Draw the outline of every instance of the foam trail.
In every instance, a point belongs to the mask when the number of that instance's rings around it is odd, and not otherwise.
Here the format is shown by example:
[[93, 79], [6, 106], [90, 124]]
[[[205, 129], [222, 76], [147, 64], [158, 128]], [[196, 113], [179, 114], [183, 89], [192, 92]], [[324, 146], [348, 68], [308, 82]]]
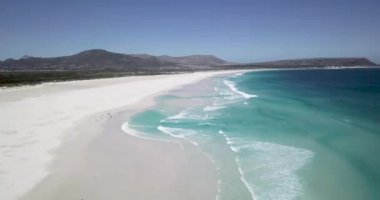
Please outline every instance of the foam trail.
[[[230, 149], [236, 153], [236, 161], [238, 165], [241, 176], [241, 179], [251, 193], [254, 199], [262, 199], [275, 200], [279, 199], [284, 200], [290, 200], [297, 199], [302, 193], [302, 186], [296, 172], [309, 162], [315, 154], [311, 150], [304, 149], [273, 143], [252, 140], [248, 141], [242, 138], [230, 137], [220, 129], [219, 134], [223, 135], [230, 147]], [[254, 184], [253, 179], [265, 183], [269, 191], [262, 191], [254, 194], [253, 192]], [[257, 176], [258, 172], [262, 175]]]
[[167, 127], [160, 125], [156, 128], [159, 130], [164, 133], [176, 138], [180, 138], [188, 140], [191, 143], [196, 146], [200, 145], [199, 144], [187, 138], [187, 136], [195, 135], [198, 134], [197, 132], [189, 130], [178, 128], [173, 128]]
[[249, 94], [241, 91], [237, 89], [237, 88], [234, 82], [227, 80], [222, 81], [234, 92], [241, 95], [242, 96], [247, 99], [254, 98], [254, 97], [258, 97], [257, 95]]
[[[249, 184], [244, 175], [244, 173], [241, 166], [239, 161], [236, 155], [235, 157], [235, 161], [238, 167], [238, 170], [241, 176], [240, 175], [240, 179], [248, 190], [252, 198], [252, 200], [256, 200], [256, 198], [253, 189]], [[229, 144], [231, 143], [231, 139], [228, 137], [227, 136], [224, 131], [220, 130], [217, 132], [224, 137], [226, 140], [228, 145]], [[230, 149], [236, 153], [237, 151], [231, 146], [230, 145]]]
[[126, 133], [134, 137], [136, 137], [142, 139], [153, 140], [158, 141], [171, 142], [176, 143], [176, 141], [163, 139], [158, 138], [146, 137], [139, 133], [135, 130], [129, 127], [129, 123], [128, 122], [124, 122], [121, 127], [121, 130]]
[[218, 105], [214, 105], [212, 106], [207, 106], [202, 110], [205, 111], [214, 111], [222, 109], [226, 107], [227, 106]]
[[188, 112], [186, 111], [182, 111], [178, 114], [173, 116], [171, 116], [165, 119], [161, 120], [161, 122], [179, 122], [179, 120], [186, 118], [187, 118]]
[[[157, 129], [164, 133], [165, 133], [173, 137], [178, 138], [184, 139], [189, 142], [195, 146], [199, 147], [199, 144], [188, 138], [187, 136], [189, 136], [198, 134], [196, 131], [178, 128], [174, 128], [166, 127], [160, 125], [160, 126], [157, 127]], [[217, 187], [217, 191], [216, 200], [218, 200], [220, 199], [221, 187], [220, 172], [220, 168], [216, 166], [216, 160], [209, 154], [204, 151], [200, 148], [197, 148], [197, 150], [206, 156], [216, 167], [217, 172], [218, 176]], [[183, 149], [183, 147], [181, 144], [181, 148]], [[187, 134], [184, 134], [184, 132], [186, 133], [187, 131]]]
[[185, 110], [186, 111], [182, 111], [178, 114], [173, 116], [171, 116], [160, 121], [161, 123], [165, 122], [174, 123], [178, 123], [182, 121], [180, 120], [203, 120], [212, 119], [212, 116], [211, 116], [207, 114], [204, 116], [189, 113], [189, 111]]
[[185, 111], [180, 112], [179, 114], [166, 118], [170, 120], [177, 119], [182, 119], [186, 118], [186, 115], [189, 114]]

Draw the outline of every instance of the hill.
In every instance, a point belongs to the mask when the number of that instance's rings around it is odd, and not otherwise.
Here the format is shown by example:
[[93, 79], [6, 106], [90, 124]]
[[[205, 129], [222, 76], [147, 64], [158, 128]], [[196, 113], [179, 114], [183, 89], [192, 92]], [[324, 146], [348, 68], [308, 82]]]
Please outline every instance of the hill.
[[55, 70], [107, 70], [130, 71], [146, 71], [169, 70], [179, 70], [202, 69], [208, 69], [213, 66], [226, 64], [227, 62], [214, 56], [204, 56], [200, 55], [194, 56], [174, 57], [164, 56], [154, 56], [143, 54], [127, 54], [115, 53], [100, 49], [94, 49], [85, 51], [69, 56], [45, 58], [25, 56], [18, 60], [12, 59], [8, 59], [0, 63], [0, 70], [15, 71], [25, 71], [42, 70], [46, 71]]
[[172, 62], [186, 66], [212, 66], [225, 65], [230, 63], [223, 60], [212, 55], [194, 55], [190, 56], [174, 57], [173, 57], [165, 55], [163, 56], [159, 56], [158, 58], [160, 59], [168, 62]]

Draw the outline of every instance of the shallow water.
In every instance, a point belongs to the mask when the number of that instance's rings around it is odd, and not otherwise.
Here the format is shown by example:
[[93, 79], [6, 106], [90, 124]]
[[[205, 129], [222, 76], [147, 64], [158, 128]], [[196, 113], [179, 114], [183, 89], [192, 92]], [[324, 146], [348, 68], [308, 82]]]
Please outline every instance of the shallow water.
[[134, 116], [128, 125], [145, 137], [171, 139], [183, 139], [195, 145], [214, 162], [219, 174], [219, 190], [218, 199], [232, 200], [241, 199], [283, 199], [380, 199], [380, 158], [377, 154], [380, 150], [380, 69], [346, 69], [344, 70], [296, 70], [252, 72], [225, 77], [218, 77], [174, 91], [158, 98], [156, 106]]

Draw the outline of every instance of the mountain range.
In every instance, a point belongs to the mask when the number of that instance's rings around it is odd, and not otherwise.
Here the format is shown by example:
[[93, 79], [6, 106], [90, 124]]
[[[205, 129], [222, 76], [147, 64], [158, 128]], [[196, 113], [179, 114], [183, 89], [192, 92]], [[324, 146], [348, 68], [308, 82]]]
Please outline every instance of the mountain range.
[[211, 55], [196, 55], [177, 57], [165, 56], [156, 56], [145, 54], [129, 54], [115, 53], [100, 49], [91, 49], [73, 55], [67, 56], [44, 58], [39, 57], [25, 56], [19, 59], [7, 59], [0, 62], [0, 71], [84, 71], [88, 70], [137, 72], [172, 71], [206, 70], [215, 69], [266, 68], [298, 68], [340, 66], [373, 66], [376, 64], [365, 58], [318, 58], [306, 59], [284, 60], [269, 62], [242, 64], [232, 63]]
[[25, 56], [17, 60], [13, 59], [7, 59], [1, 62], [0, 63], [0, 70], [7, 70], [11, 71], [18, 70], [110, 70], [133, 71], [162, 70], [197, 69], [201, 70], [204, 69], [208, 69], [214, 66], [223, 66], [231, 63], [211, 55], [196, 55], [179, 57], [163, 56], [155, 56], [144, 54], [127, 54], [115, 53], [100, 49], [93, 49], [91, 50], [87, 50], [70, 56], [66, 56], [46, 58], [27, 56]]
[[300, 59], [286, 60], [282, 60], [267, 62], [254, 63], [238, 65], [233, 65], [234, 67], [243, 68], [315, 68], [338, 67], [349, 67], [358, 66], [356, 67], [365, 66], [375, 66], [376, 64], [366, 58], [311, 58], [309, 59]]

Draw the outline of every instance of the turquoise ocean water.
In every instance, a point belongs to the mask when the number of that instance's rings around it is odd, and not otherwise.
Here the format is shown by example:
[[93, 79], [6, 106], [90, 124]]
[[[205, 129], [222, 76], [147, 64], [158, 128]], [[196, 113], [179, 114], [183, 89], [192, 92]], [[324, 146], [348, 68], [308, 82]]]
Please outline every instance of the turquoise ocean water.
[[380, 199], [380, 69], [342, 69], [338, 70], [295, 70], [261, 71], [213, 78], [169, 93], [156, 99], [157, 105], [132, 117], [126, 125], [138, 131], [142, 136], [154, 139], [179, 140], [190, 142], [213, 161], [219, 175], [217, 199], [226, 200], [252, 199], [261, 200], [283, 200], [298, 199], [331, 200], [342, 199], [347, 200]]

